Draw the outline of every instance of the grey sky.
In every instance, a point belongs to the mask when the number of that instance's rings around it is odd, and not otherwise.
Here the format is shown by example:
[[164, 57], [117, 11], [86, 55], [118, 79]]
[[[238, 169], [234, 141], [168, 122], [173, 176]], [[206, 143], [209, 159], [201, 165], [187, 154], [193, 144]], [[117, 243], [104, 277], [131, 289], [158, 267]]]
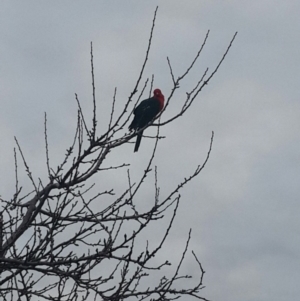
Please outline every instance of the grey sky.
[[[46, 177], [43, 129], [44, 110], [48, 115], [48, 125], [51, 161], [54, 167], [59, 163], [71, 141], [76, 121], [76, 103], [74, 97], [75, 91], [83, 103], [85, 112], [91, 112], [90, 44], [93, 40], [97, 96], [99, 103], [99, 126], [106, 124], [114, 88], [118, 87], [117, 104], [122, 107], [134, 85], [144, 56], [155, 7], [159, 7], [151, 54], [145, 76], [155, 75], [155, 87], [159, 87], [167, 96], [172, 85], [165, 57], [170, 56], [176, 74], [183, 72], [199, 48], [209, 28], [210, 36], [200, 61], [174, 98], [170, 110], [163, 119], [180, 107], [186, 91], [194, 85], [207, 67], [214, 68], [224, 52], [235, 31], [239, 32], [232, 48], [220, 70], [198, 98], [192, 109], [182, 118], [162, 129], [162, 135], [168, 137], [160, 142], [157, 160], [162, 195], [166, 195], [182, 178], [193, 172], [196, 165], [204, 160], [209, 145], [211, 130], [216, 132], [211, 158], [202, 174], [184, 190], [178, 216], [168, 245], [172, 250], [172, 257], [180, 256], [189, 228], [193, 228], [192, 248], [198, 255], [205, 269], [203, 296], [213, 300], [248, 301], [270, 301], [295, 300], [299, 299], [300, 261], [300, 139], [299, 135], [300, 117], [299, 81], [300, 77], [299, 55], [300, 51], [300, 2], [296, 0], [280, 1], [247, 1], [243, 0], [213, 1], [164, 1], [104, 1], [72, 2], [2, 1], [0, 13], [0, 73], [1, 85], [0, 138], [1, 196], [9, 198], [14, 193], [13, 137], [17, 136], [35, 176]], [[132, 154], [133, 146], [129, 145], [112, 157], [109, 162], [130, 162], [132, 176], [137, 179], [142, 172], [153, 142], [144, 139], [138, 154]], [[193, 269], [192, 261], [187, 260], [187, 268]]]

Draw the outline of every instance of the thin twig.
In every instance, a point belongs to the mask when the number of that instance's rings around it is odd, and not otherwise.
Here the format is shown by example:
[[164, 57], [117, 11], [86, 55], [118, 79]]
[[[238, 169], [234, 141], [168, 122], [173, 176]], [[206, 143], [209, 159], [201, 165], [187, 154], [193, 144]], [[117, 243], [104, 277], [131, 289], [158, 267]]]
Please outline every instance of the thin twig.
[[48, 145], [47, 128], [47, 115], [45, 111], [44, 116], [44, 133], [45, 141], [46, 157], [46, 162], [48, 173], [49, 180], [51, 178], [51, 174], [49, 160], [49, 150]]
[[87, 134], [91, 139], [91, 134], [90, 134], [86, 124], [82, 109], [77, 95], [75, 92], [75, 97], [77, 102], [81, 117], [82, 120]]
[[91, 134], [94, 142], [95, 139], [96, 133], [97, 120], [96, 113], [96, 104], [95, 87], [95, 82], [94, 71], [93, 54], [93, 46], [91, 41], [91, 49], [90, 53], [91, 57], [91, 68], [92, 82], [93, 100], [93, 123], [92, 132]]
[[37, 186], [36, 185], [32, 176], [32, 174], [26, 161], [20, 146], [16, 137], [14, 137], [16, 143], [18, 147], [18, 149], [20, 153], [23, 160], [23, 163], [25, 167], [27, 174], [30, 180], [33, 185], [36, 192], [38, 192]]

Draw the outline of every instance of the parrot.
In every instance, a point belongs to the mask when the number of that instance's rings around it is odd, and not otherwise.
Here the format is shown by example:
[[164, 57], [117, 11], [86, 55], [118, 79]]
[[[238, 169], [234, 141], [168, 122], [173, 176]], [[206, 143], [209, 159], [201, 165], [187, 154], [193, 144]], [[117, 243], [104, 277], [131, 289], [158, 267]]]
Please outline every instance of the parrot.
[[[154, 89], [153, 93], [153, 97], [144, 100], [140, 102], [140, 104], [133, 110], [134, 118], [129, 126], [129, 130], [131, 131], [133, 130], [137, 131], [144, 127], [154, 119], [163, 108], [164, 106], [164, 96], [161, 91], [160, 89]], [[139, 148], [143, 134], [143, 131], [142, 131], [138, 133], [135, 145], [134, 152], [137, 152]]]

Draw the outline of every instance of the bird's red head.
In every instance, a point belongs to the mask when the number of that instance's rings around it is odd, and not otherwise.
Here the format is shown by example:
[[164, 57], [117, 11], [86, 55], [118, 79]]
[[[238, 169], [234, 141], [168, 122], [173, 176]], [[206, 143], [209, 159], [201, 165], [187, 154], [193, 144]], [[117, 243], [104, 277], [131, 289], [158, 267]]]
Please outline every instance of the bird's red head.
[[162, 110], [164, 106], [164, 96], [161, 91], [160, 89], [156, 89], [152, 92], [154, 93], [154, 97], [158, 99], [160, 102], [160, 110]]

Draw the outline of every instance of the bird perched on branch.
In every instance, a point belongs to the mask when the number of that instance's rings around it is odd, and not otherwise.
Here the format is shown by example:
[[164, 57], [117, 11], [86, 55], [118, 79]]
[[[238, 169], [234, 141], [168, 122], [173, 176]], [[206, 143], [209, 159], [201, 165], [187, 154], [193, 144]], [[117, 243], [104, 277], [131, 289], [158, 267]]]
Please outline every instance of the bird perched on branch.
[[[153, 97], [144, 100], [133, 110], [134, 118], [132, 122], [129, 127], [129, 130], [135, 130], [137, 131], [143, 128], [157, 116], [159, 112], [163, 109], [164, 105], [164, 96], [161, 91], [160, 89], [155, 89], [153, 93]], [[141, 140], [142, 139], [143, 131], [142, 131], [138, 133], [135, 145], [134, 152], [138, 151]]]

